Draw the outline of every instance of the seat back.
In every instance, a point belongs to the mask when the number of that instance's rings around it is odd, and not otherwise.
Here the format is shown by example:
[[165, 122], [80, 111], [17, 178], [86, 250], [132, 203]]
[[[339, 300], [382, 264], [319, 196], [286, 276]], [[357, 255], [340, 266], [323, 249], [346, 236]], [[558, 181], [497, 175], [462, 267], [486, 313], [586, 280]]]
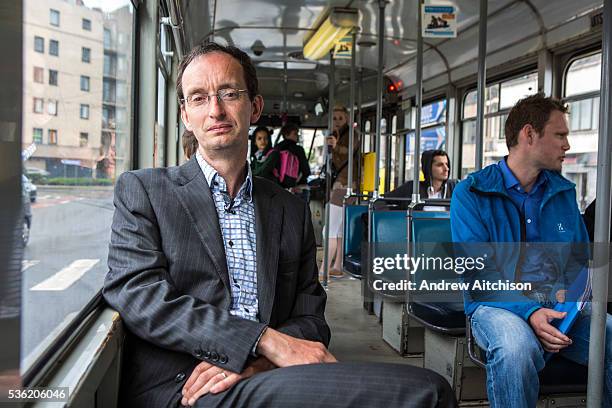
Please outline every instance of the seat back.
[[465, 328], [465, 318], [462, 292], [458, 290], [445, 291], [435, 290], [431, 291], [421, 290], [421, 284], [460, 282], [460, 275], [454, 273], [454, 269], [446, 267], [448, 260], [454, 260], [451, 244], [452, 240], [450, 225], [450, 213], [446, 209], [433, 211], [425, 205], [425, 209], [412, 209], [409, 218], [411, 235], [410, 244], [410, 255], [415, 258], [421, 258], [422, 266], [416, 270], [413, 276], [417, 291], [408, 293], [409, 313], [427, 327], [436, 331], [454, 335], [464, 334]]
[[343, 245], [343, 265], [344, 271], [348, 273], [354, 277], [361, 278], [362, 274], [362, 269], [361, 265], [362, 259], [361, 253], [362, 249], [363, 225], [361, 218], [363, 214], [367, 213], [368, 205], [361, 205], [345, 204], [344, 208]]
[[[370, 228], [368, 236], [368, 242], [369, 254], [368, 261], [369, 271], [373, 271], [373, 263], [376, 258], [395, 258], [398, 254], [402, 256], [407, 253], [408, 246], [407, 235], [408, 229], [407, 212], [394, 210], [382, 209], [379, 209], [370, 211]], [[407, 274], [405, 270], [401, 269], [384, 268], [384, 272], [380, 274], [371, 273], [369, 278], [370, 284], [373, 279], [379, 279], [386, 282], [399, 282], [407, 278]], [[401, 300], [398, 296], [402, 291], [391, 293], [374, 289], [378, 293], [388, 297], [392, 297]]]

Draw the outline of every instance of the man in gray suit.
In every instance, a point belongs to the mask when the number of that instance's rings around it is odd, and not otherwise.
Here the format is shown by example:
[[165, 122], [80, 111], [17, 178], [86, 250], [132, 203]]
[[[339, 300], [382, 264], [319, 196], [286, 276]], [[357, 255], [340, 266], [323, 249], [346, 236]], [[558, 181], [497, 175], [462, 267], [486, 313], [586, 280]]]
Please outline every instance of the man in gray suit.
[[315, 255], [316, 248], [308, 207], [303, 201], [266, 180], [252, 176], [246, 163], [249, 125], [257, 121], [263, 109], [263, 99], [258, 93], [255, 69], [248, 56], [236, 48], [209, 44], [195, 47], [180, 63], [177, 85], [183, 123], [198, 141], [198, 150], [188, 163], [178, 167], [139, 170], [125, 173], [116, 181], [115, 208], [104, 297], [120, 313], [127, 329], [121, 389], [121, 403], [131, 407], [195, 405], [202, 406], [455, 406], [453, 394], [444, 379], [433, 372], [405, 365], [337, 363], [326, 347], [331, 337], [324, 316], [326, 294], [318, 282]]

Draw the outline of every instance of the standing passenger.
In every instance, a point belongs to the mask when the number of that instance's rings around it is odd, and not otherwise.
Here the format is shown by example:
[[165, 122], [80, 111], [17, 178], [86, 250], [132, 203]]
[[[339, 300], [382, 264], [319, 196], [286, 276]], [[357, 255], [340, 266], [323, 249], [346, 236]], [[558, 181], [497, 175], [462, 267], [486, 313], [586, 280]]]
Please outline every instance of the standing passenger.
[[[330, 200], [328, 259], [329, 271], [330, 276], [343, 276], [342, 263], [343, 259], [342, 246], [343, 227], [342, 223], [343, 215], [342, 211], [343, 201], [348, 185], [349, 127], [347, 109], [341, 105], [337, 105], [332, 112], [333, 118], [333, 134], [327, 137], [327, 143], [332, 149], [332, 186]], [[357, 189], [358, 179], [359, 137], [355, 130], [354, 135], [353, 188]], [[322, 262], [319, 274], [323, 273], [324, 264]]]
[[[545, 367], [545, 352], [558, 353], [563, 357], [583, 365], [588, 363], [590, 308], [585, 308], [566, 335], [551, 325], [552, 320], [565, 318], [565, 314], [553, 310], [556, 303], [565, 301], [565, 286], [572, 282], [588, 254], [587, 245], [580, 245], [583, 252], [577, 257], [564, 249], [590, 242], [576, 202], [575, 185], [559, 174], [566, 152], [570, 149], [566, 116], [567, 109], [560, 101], [537, 94], [519, 101], [511, 110], [505, 124], [505, 135], [509, 154], [499, 162], [470, 175], [456, 186], [451, 205], [451, 228], [454, 242], [481, 248], [495, 248], [490, 267], [467, 276], [467, 281], [484, 280], [493, 281], [492, 276], [504, 281], [530, 283], [532, 290], [512, 293], [497, 291], [465, 292], [465, 309], [470, 321], [477, 344], [486, 351], [487, 389], [491, 408], [536, 407], [539, 391], [538, 372]], [[612, 407], [612, 317], [608, 314], [606, 327], [605, 386], [605, 407]], [[516, 246], [509, 250], [502, 243], [553, 243], [544, 252], [535, 244]], [[501, 243], [493, 246], [481, 243]], [[483, 256], [476, 252], [470, 256]]]
[[179, 64], [177, 85], [182, 121], [198, 140], [198, 150], [191, 160], [178, 167], [145, 169], [123, 173], [117, 181], [114, 200], [115, 208], [108, 262], [109, 268], [103, 291], [105, 300], [120, 313], [126, 328], [120, 392], [123, 407], [176, 407], [182, 405], [209, 407], [352, 407], [357, 406], [388, 407], [454, 407], [453, 391], [442, 377], [428, 370], [405, 365], [353, 363], [328, 364], [336, 361], [327, 349], [331, 334], [324, 316], [326, 294], [318, 282], [314, 234], [307, 204], [268, 180], [253, 177], [246, 162], [249, 125], [259, 120], [263, 107], [255, 69], [248, 55], [236, 48], [210, 43], [194, 47]]
[[274, 182], [278, 182], [277, 174], [277, 170], [279, 159], [279, 154], [277, 150], [272, 148], [271, 133], [267, 127], [261, 126], [254, 130], [253, 135], [254, 143], [252, 144], [251, 155], [251, 165], [252, 175], [262, 177]]

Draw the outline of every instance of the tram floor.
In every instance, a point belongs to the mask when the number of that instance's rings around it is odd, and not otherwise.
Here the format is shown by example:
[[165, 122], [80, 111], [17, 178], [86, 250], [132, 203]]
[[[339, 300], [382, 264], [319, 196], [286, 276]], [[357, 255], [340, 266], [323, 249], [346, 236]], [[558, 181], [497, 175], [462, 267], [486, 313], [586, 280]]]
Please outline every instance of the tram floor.
[[[380, 362], [408, 364], [422, 367], [423, 363], [422, 357], [403, 357], [382, 340], [382, 327], [376, 315], [369, 315], [362, 305], [363, 301], [361, 295], [361, 282], [346, 275], [342, 278], [331, 278], [327, 290], [328, 297], [326, 309], [326, 318], [331, 330], [332, 336], [329, 351], [340, 361]], [[322, 250], [318, 249], [317, 254], [318, 259], [322, 259]]]

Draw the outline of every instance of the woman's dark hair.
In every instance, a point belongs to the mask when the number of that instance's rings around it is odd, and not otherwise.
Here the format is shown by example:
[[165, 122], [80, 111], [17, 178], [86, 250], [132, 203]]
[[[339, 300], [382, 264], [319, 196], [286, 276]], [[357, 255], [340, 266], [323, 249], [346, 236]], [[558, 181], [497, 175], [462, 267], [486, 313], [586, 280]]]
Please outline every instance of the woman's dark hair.
[[264, 149], [264, 154], [268, 152], [272, 147], [272, 138], [271, 140], [272, 131], [268, 128], [264, 126], [259, 126], [252, 132], [251, 137], [251, 159], [255, 158], [255, 154], [258, 150], [256, 143], [256, 134], [262, 131], [266, 133], [267, 146], [265, 150]]
[[[258, 81], [255, 68], [249, 56], [238, 48], [231, 46], [225, 46], [215, 43], [210, 42], [195, 46], [189, 53], [184, 56], [179, 65], [177, 78], [176, 91], [180, 105], [183, 106], [185, 97], [183, 92], [182, 83], [182, 77], [187, 66], [195, 59], [200, 56], [213, 52], [222, 52], [228, 54], [239, 62], [243, 69], [244, 78], [249, 98], [252, 102], [258, 93]], [[192, 131], [185, 130], [182, 136], [182, 144], [185, 155], [188, 159], [195, 153], [198, 147], [198, 143]]]
[[183, 134], [181, 139], [182, 143], [183, 151], [186, 158], [189, 159], [195, 154], [198, 148], [198, 144], [197, 140], [192, 132], [186, 130]]

